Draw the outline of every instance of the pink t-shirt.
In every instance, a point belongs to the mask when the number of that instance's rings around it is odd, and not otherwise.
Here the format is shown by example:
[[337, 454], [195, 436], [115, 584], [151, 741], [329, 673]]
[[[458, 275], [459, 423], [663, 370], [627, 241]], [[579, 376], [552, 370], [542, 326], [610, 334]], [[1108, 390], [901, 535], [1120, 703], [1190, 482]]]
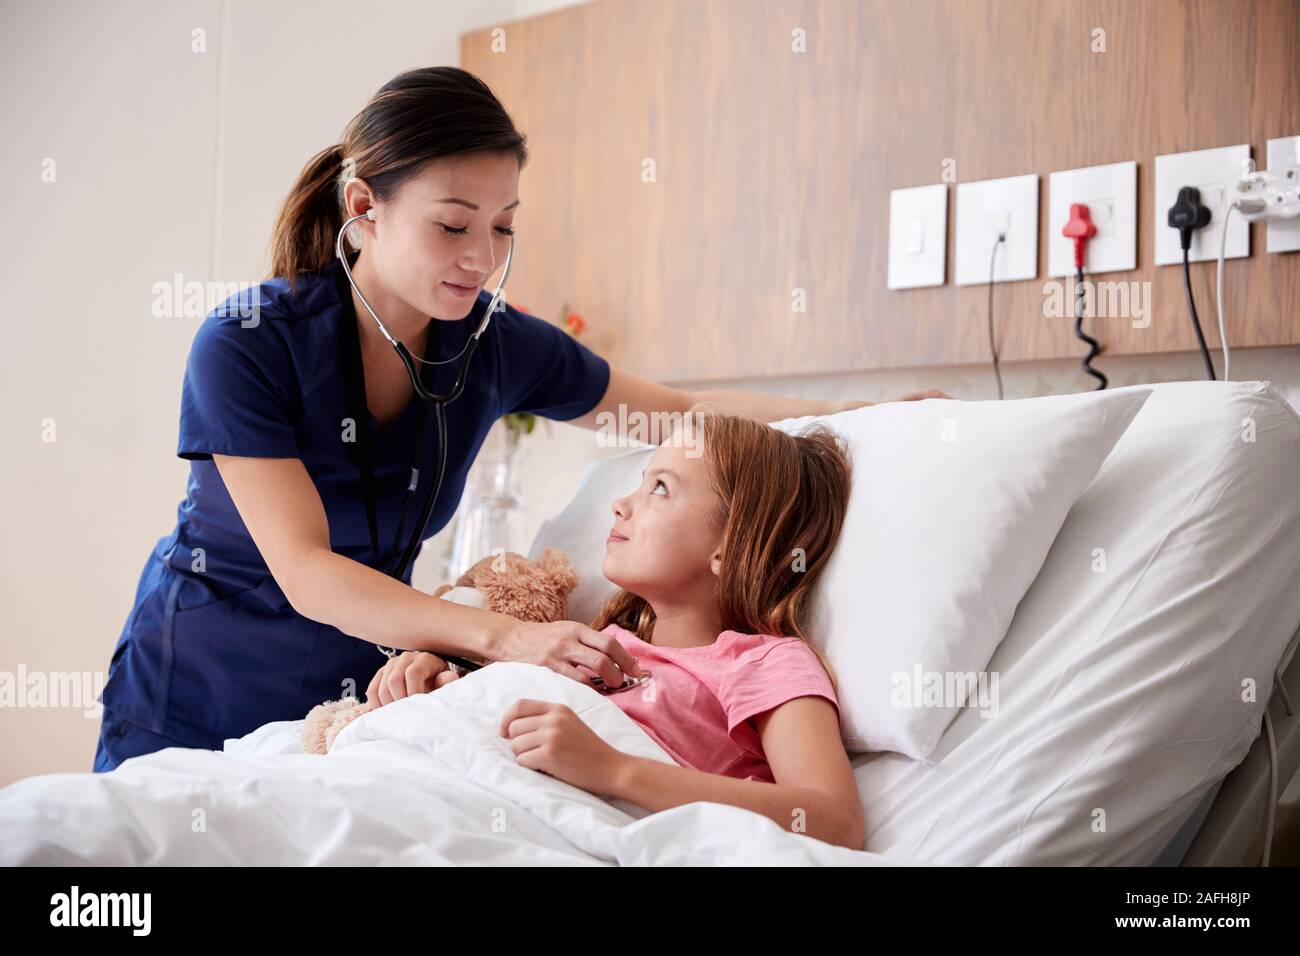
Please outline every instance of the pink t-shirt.
[[646, 643], [626, 629], [611, 623], [602, 632], [613, 634], [652, 676], [644, 685], [608, 695], [681, 765], [726, 776], [774, 781], [757, 732], [750, 719], [792, 699], [809, 695], [825, 697], [839, 710], [832, 683], [816, 654], [798, 637], [748, 634], [724, 630], [712, 645], [684, 648], [667, 647]]

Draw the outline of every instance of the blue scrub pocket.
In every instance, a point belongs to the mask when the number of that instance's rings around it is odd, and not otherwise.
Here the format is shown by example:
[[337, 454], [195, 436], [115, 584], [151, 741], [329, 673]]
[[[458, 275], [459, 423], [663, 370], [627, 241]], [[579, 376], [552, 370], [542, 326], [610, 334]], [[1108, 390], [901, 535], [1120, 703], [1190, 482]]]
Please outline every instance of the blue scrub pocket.
[[121, 763], [129, 758], [153, 753], [171, 747], [191, 748], [195, 745], [152, 733], [136, 725], [110, 710], [104, 709], [102, 716], [100, 735], [92, 767], [92, 772], [106, 772], [116, 769]]
[[[298, 696], [308, 670], [320, 625], [301, 616], [291, 606], [270, 574], [258, 587], [184, 609], [179, 599], [163, 626], [164, 657], [171, 656], [170, 666], [163, 671], [167, 706], [164, 724], [168, 732], [222, 740], [243, 735], [271, 721], [300, 718]], [[181, 594], [197, 583], [188, 578]]]

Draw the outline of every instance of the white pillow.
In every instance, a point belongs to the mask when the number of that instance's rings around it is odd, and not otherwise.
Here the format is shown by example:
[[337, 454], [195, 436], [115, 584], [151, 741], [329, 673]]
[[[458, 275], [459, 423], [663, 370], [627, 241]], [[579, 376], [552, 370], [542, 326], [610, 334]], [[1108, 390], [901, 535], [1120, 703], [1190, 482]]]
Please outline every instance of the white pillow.
[[567, 619], [589, 624], [594, 620], [603, 603], [619, 589], [602, 575], [608, 533], [615, 520], [612, 508], [613, 500], [634, 491], [641, 482], [641, 474], [654, 451], [654, 446], [636, 448], [589, 465], [583, 473], [574, 497], [561, 513], [543, 523], [539, 529], [527, 556], [529, 560], [538, 560], [545, 547], [556, 547], [568, 556], [578, 575], [577, 585], [567, 598]]
[[[808, 633], [837, 671], [843, 741], [850, 751], [888, 750], [925, 760], [966, 700], [964, 675], [981, 672], [1006, 633], [1017, 604], [1033, 582], [1064, 519], [1151, 392], [1150, 388], [1095, 392], [999, 402], [969, 402], [939, 399], [886, 403], [826, 416], [804, 416], [772, 424], [793, 434], [820, 420], [846, 439], [853, 461], [853, 486], [840, 540], [813, 595]], [[588, 623], [615, 588], [600, 573], [612, 499], [633, 489], [654, 448], [643, 448], [592, 465], [584, 475], [574, 501], [540, 530], [529, 557], [552, 545], [566, 551], [580, 574], [579, 587], [570, 597], [570, 617]], [[895, 696], [917, 684], [923, 693], [930, 674], [958, 692], [936, 703], [920, 693], [910, 703]]]

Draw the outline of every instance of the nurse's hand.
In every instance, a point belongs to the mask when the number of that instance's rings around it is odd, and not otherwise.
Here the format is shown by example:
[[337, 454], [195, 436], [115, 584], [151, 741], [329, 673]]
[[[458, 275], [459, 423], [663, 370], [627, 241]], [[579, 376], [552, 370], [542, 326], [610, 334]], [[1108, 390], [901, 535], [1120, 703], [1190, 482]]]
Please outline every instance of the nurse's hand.
[[406, 651], [391, 658], [375, 675], [366, 692], [367, 703], [372, 703], [377, 707], [413, 694], [432, 691], [458, 678], [445, 661], [430, 652], [420, 651]]
[[917, 401], [933, 398], [948, 400], [953, 400], [951, 396], [936, 388], [931, 388], [925, 390], [906, 394], [890, 401], [896, 402]]
[[608, 687], [619, 686], [625, 682], [625, 674], [634, 677], [644, 676], [643, 670], [628, 650], [612, 635], [599, 632], [575, 621], [560, 621], [549, 623], [537, 623], [516, 621], [501, 639], [495, 659], [518, 661], [539, 664], [594, 688], [593, 678], [579, 669], [580, 665], [599, 675]]
[[897, 398], [889, 399], [882, 403], [877, 403], [854, 400], [848, 400], [830, 403], [828, 414], [872, 405], [896, 402], [919, 401], [931, 398], [953, 400], [951, 396], [936, 387], [924, 390], [905, 394]]

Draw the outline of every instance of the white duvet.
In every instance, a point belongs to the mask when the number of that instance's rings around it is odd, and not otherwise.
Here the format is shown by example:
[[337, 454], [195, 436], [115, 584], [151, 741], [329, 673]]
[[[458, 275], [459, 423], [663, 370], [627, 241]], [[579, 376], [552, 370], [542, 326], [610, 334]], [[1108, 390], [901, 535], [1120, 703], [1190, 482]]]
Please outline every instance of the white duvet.
[[368, 713], [344, 729], [327, 756], [303, 754], [298, 745], [299, 720], [269, 724], [243, 738], [227, 741], [224, 752], [173, 748], [129, 760], [113, 772], [54, 774], [28, 778], [0, 790], [0, 864], [214, 865], [383, 864], [743, 865], [774, 864], [886, 865], [900, 861], [836, 846], [784, 829], [762, 815], [732, 806], [699, 802], [656, 813], [620, 801], [606, 800], [519, 764], [498, 726], [506, 709], [522, 696], [570, 706], [603, 739], [618, 750], [670, 763], [672, 759], [612, 701], [571, 679], [536, 665], [501, 661], [430, 693], [415, 695]]

